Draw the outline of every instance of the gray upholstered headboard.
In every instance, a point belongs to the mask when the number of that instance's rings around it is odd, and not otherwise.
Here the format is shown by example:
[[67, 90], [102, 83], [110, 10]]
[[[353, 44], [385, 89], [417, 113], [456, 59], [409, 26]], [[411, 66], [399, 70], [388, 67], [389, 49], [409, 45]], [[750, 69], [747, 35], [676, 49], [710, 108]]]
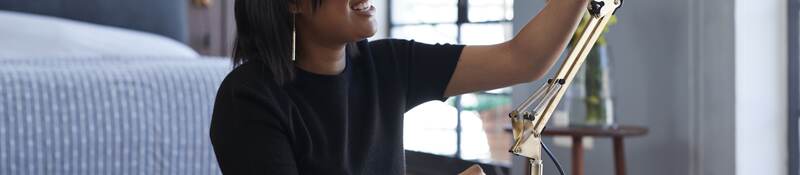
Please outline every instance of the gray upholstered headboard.
[[188, 39], [187, 12], [188, 0], [0, 0], [0, 10], [4, 10], [22, 12], [54, 16], [99, 24], [119, 27], [149, 32], [169, 37], [185, 43]]

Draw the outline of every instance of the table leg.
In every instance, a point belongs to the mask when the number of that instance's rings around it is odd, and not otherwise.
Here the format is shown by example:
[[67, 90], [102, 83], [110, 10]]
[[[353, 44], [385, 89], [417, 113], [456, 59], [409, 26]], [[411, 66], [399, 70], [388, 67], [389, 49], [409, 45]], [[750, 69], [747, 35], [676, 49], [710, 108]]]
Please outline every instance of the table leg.
[[530, 163], [531, 159], [527, 158], [524, 159], [525, 169], [524, 174], [527, 175], [532, 175], [531, 171], [531, 167], [532, 165]]
[[624, 142], [623, 137], [613, 137], [614, 154], [616, 174], [617, 175], [626, 175], [626, 166], [624, 148]]
[[582, 137], [580, 136], [574, 136], [572, 139], [572, 170], [574, 175], [582, 175], [584, 174], [583, 167], [583, 155], [584, 153], [583, 148]]

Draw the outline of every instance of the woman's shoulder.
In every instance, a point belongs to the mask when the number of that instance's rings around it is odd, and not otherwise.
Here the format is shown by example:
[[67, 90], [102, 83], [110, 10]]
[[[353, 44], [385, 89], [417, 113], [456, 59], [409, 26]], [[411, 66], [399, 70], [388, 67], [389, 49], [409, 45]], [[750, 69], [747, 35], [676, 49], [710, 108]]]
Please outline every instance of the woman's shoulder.
[[269, 70], [257, 62], [253, 63], [245, 63], [236, 67], [228, 74], [219, 87], [216, 97], [214, 107], [214, 111], [212, 115], [213, 121], [224, 123], [225, 122], [269, 122], [278, 126], [284, 126], [290, 118], [287, 108], [286, 99], [282, 92], [269, 77], [270, 74], [265, 73]]
[[248, 62], [238, 66], [231, 71], [222, 82], [219, 87], [216, 98], [216, 107], [227, 108], [234, 108], [243, 109], [253, 105], [240, 105], [243, 104], [253, 104], [260, 108], [269, 109], [273, 112], [282, 112], [286, 107], [288, 97], [285, 90], [279, 86], [273, 80], [268, 68], [264, 65], [257, 62]]
[[224, 90], [239, 92], [243, 90], [249, 90], [254, 91], [257, 93], [269, 93], [278, 87], [266, 65], [251, 61], [235, 67], [223, 80], [219, 88], [221, 93]]

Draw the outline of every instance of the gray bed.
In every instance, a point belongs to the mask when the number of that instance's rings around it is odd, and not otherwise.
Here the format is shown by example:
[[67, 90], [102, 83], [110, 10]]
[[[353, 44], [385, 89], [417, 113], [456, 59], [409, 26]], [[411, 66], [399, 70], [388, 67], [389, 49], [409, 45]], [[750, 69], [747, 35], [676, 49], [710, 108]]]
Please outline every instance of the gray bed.
[[[217, 87], [232, 66], [227, 59], [202, 57], [181, 44], [186, 41], [186, 0], [0, 0], [0, 175], [43, 174], [181, 174], [193, 175], [220, 174], [208, 137], [208, 128]], [[39, 15], [55, 16], [60, 18], [43, 17]]]

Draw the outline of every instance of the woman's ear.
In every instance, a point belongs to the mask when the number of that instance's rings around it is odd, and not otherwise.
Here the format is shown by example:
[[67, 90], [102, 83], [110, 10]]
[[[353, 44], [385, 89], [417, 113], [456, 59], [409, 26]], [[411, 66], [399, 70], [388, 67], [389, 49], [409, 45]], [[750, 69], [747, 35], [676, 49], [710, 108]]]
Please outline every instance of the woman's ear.
[[290, 2], [289, 5], [289, 12], [292, 14], [297, 14], [301, 11], [298, 8], [298, 7], [299, 6], [294, 3]]
[[298, 14], [302, 13], [302, 5], [303, 7], [301, 0], [295, 0], [291, 1], [291, 0], [288, 3], [289, 8], [289, 12], [292, 14]]

